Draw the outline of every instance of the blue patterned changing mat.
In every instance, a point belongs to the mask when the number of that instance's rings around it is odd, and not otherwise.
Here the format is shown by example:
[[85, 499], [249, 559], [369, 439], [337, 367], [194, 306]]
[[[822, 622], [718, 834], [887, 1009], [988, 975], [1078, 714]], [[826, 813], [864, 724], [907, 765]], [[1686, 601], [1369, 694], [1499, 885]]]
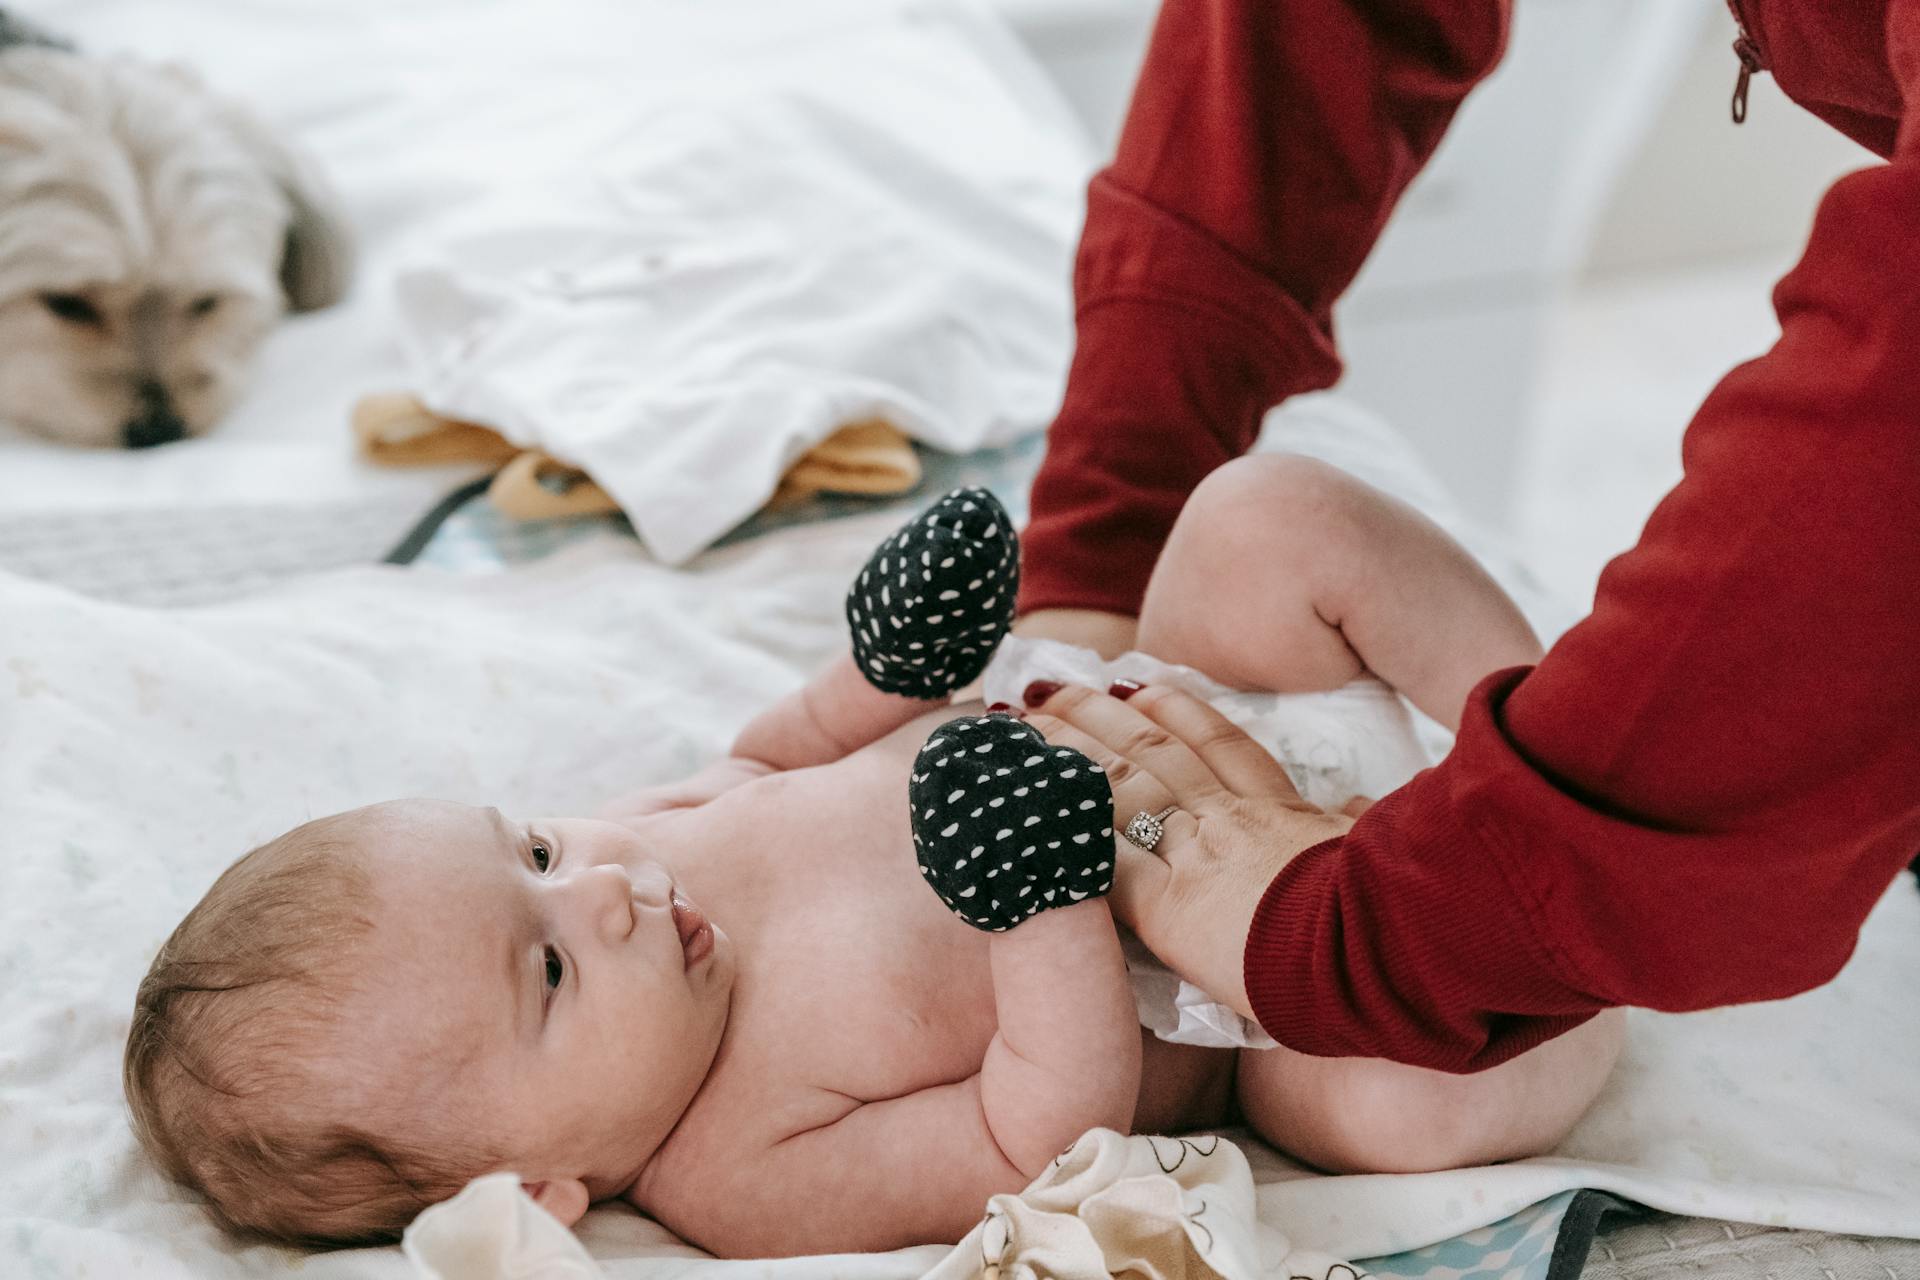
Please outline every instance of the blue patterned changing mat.
[[1394, 1277], [1403, 1280], [1570, 1280], [1581, 1272], [1601, 1216], [1626, 1205], [1612, 1196], [1592, 1191], [1567, 1191], [1534, 1204], [1504, 1219], [1423, 1248], [1356, 1261], [1356, 1265], [1375, 1277]]

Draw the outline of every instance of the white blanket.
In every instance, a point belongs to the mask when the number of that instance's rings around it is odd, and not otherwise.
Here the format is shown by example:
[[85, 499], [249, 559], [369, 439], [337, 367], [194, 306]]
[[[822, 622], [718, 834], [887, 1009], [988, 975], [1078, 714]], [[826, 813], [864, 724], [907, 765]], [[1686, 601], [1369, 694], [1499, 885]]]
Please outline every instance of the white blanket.
[[963, 7], [921, 5], [910, 15], [882, 12], [846, 19], [835, 36], [711, 51], [717, 32], [696, 31], [684, 55], [718, 72], [696, 84], [635, 75], [567, 174], [537, 188], [502, 194], [399, 281], [414, 389], [443, 414], [483, 423], [584, 468], [622, 505], [650, 550], [672, 564], [684, 561], [763, 505], [792, 461], [844, 423], [879, 417], [951, 453], [998, 445], [1043, 424], [1058, 403], [1071, 341], [1068, 274], [1089, 158], [1049, 97], [1011, 91], [1006, 39]]
[[[124, 1120], [116, 1068], [135, 986], [161, 939], [231, 857], [307, 817], [398, 794], [433, 794], [525, 812], [584, 812], [623, 789], [680, 775], [722, 749], [731, 731], [839, 645], [842, 588], [891, 517], [801, 527], [708, 554], [680, 573], [653, 565], [630, 544], [607, 539], [513, 574], [474, 580], [377, 568], [343, 573], [231, 605], [161, 613], [118, 607], [0, 576], [0, 824], [11, 852], [0, 904], [0, 1242], [26, 1276], [109, 1275], [209, 1278], [278, 1272], [296, 1261], [309, 1276], [403, 1276], [410, 1270], [397, 1249], [310, 1257], [234, 1243], [135, 1154]], [[1920, 1050], [1920, 1010], [1908, 995], [1920, 964], [1920, 894], [1903, 878], [1869, 922], [1854, 960], [1832, 986], [1793, 1000], [1689, 1016], [1635, 1015], [1627, 1058], [1596, 1108], [1554, 1157], [1497, 1168], [1405, 1177], [1311, 1177], [1247, 1139], [1261, 1219], [1299, 1247], [1341, 1257], [1373, 1256], [1452, 1236], [1568, 1187], [1603, 1187], [1678, 1212], [1860, 1233], [1920, 1236], [1920, 1100], [1910, 1081]], [[676, 1274], [913, 1276], [941, 1261], [943, 1249], [762, 1267], [704, 1262], [655, 1226], [616, 1206], [588, 1214], [580, 1239], [610, 1277]], [[1372, 446], [1374, 479], [1411, 476], [1361, 420], [1321, 408], [1320, 441], [1291, 430], [1281, 441], [1361, 463]]]

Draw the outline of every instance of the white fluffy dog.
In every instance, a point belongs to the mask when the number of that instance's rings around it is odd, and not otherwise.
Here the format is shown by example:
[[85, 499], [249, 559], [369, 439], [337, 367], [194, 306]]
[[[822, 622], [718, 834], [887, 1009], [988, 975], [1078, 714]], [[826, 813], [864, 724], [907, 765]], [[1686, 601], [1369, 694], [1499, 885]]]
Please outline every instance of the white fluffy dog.
[[206, 431], [233, 403], [258, 344], [284, 311], [325, 307], [344, 292], [351, 261], [345, 224], [310, 164], [239, 107], [215, 97], [186, 71], [125, 60], [89, 58], [0, 14], [0, 420], [76, 445], [146, 447]]

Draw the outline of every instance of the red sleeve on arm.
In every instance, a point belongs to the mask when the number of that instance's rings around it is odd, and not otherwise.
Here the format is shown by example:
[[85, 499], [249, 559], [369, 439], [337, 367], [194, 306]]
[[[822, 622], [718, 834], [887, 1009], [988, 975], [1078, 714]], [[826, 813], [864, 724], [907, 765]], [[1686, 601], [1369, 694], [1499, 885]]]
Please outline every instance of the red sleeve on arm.
[[1433, 151], [1461, 98], [1499, 59], [1505, 32], [1506, 0], [1285, 0], [1166, 0], [1114, 162], [1092, 182], [1075, 275], [1078, 339], [1064, 403], [1050, 434], [1048, 456], [1035, 482], [1024, 548], [1021, 608], [1080, 607], [1135, 613], [1155, 559], [1186, 496], [1206, 473], [1250, 447], [1265, 410], [1293, 393], [1329, 387], [1340, 373], [1331, 332], [1331, 307], [1359, 270], [1397, 199]]
[[1382, 1056], [1456, 1072], [1491, 1067], [1611, 1004], [1679, 1011], [1786, 996], [1823, 983], [1847, 961], [1868, 911], [1920, 845], [1920, 408], [1920, 258], [1908, 251], [1920, 216], [1920, 156], [1910, 141], [1891, 163], [1841, 179], [1823, 201], [1805, 257], [1775, 292], [1783, 336], [1770, 353], [1728, 374], [1700, 409], [1684, 439], [1685, 480], [1655, 510], [1636, 548], [1606, 569], [1592, 613], [1533, 668], [1496, 674], [1474, 691], [1453, 754], [1368, 812], [1345, 837], [1305, 852], [1275, 878], [1256, 913], [1244, 970], [1254, 1010], [1275, 1038], [1309, 1054]]

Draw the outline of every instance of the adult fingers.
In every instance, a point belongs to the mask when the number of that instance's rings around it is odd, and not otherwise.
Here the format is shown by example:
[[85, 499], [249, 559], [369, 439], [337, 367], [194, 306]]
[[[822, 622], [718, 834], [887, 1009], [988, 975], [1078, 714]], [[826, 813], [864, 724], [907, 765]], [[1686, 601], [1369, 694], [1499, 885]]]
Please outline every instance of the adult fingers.
[[[1110, 902], [1120, 923], [1137, 933], [1154, 931], [1156, 917], [1164, 912], [1174, 873], [1164, 856], [1183, 839], [1193, 839], [1196, 819], [1179, 806], [1172, 792], [1154, 773], [1120, 755], [1109, 745], [1052, 716], [1037, 714], [1026, 718], [1049, 742], [1083, 752], [1106, 772], [1114, 799], [1112, 844], [1115, 861], [1115, 882]], [[1157, 816], [1162, 826], [1162, 836], [1152, 853], [1135, 845], [1123, 834], [1135, 814]]]
[[1238, 796], [1276, 798], [1285, 803], [1304, 803], [1283, 766], [1268, 750], [1209, 703], [1170, 686], [1148, 685], [1132, 693], [1123, 704], [1178, 738], [1225, 788]]
[[1118, 758], [1155, 776], [1166, 788], [1175, 803], [1187, 808], [1227, 794], [1228, 789], [1202, 757], [1175, 733], [1120, 699], [1080, 686], [1065, 686], [1049, 689], [1037, 682], [1028, 694], [1044, 694], [1034, 711], [1063, 722], [1108, 748]]
[[1171, 789], [1150, 770], [1122, 756], [1106, 743], [1057, 718], [1038, 714], [1026, 717], [1026, 722], [1051, 743], [1078, 750], [1104, 769], [1113, 797], [1116, 837], [1133, 814], [1144, 811], [1155, 815], [1179, 803]]

